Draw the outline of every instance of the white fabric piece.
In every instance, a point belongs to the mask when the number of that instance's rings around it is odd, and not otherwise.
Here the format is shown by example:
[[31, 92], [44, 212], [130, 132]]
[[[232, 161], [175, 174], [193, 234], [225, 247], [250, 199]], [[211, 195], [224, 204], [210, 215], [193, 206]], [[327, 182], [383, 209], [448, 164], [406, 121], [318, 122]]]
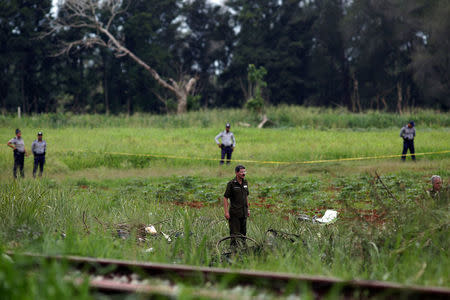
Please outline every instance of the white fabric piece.
[[321, 223], [330, 223], [336, 220], [338, 212], [334, 210], [326, 210], [326, 211], [322, 218], [318, 218], [314, 220], [318, 222]]

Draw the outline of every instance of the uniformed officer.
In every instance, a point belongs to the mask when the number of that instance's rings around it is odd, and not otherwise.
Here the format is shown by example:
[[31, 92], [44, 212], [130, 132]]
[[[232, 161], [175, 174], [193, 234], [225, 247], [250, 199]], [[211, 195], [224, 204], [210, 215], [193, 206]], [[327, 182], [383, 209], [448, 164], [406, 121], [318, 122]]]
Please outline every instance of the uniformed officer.
[[[217, 144], [221, 150], [221, 159], [220, 164], [223, 165], [225, 156], [227, 157], [227, 164], [229, 164], [231, 160], [232, 153], [234, 150], [236, 143], [236, 141], [234, 135], [230, 130], [230, 124], [228, 123], [227, 122], [225, 130], [219, 133], [215, 138], [215, 140]], [[221, 141], [218, 140], [221, 139]]]
[[34, 156], [34, 160], [33, 177], [36, 177], [36, 173], [39, 166], [39, 177], [42, 177], [45, 162], [46, 146], [47, 146], [46, 141], [41, 138], [43, 138], [43, 134], [42, 132], [38, 132], [37, 136], [37, 140], [33, 141], [31, 148], [32, 152]]
[[24, 178], [24, 159], [25, 155], [29, 156], [25, 148], [25, 144], [23, 138], [21, 137], [21, 133], [20, 129], [16, 129], [15, 133], [17, 133], [15, 137], [8, 141], [7, 145], [13, 149], [14, 157], [14, 163], [13, 172], [14, 178], [17, 178], [17, 168], [19, 168], [21, 177]]
[[[247, 181], [245, 180], [246, 170], [243, 165], [238, 165], [235, 169], [236, 177], [228, 182], [224, 196], [224, 211], [225, 217], [229, 222], [230, 235], [246, 235], [246, 223], [247, 219], [250, 215], [248, 200], [249, 190]], [[232, 245], [236, 244], [236, 240], [232, 240]]]
[[402, 161], [405, 161], [407, 152], [409, 148], [412, 160], [415, 161], [415, 157], [414, 152], [415, 154], [414, 143], [414, 138], [416, 134], [414, 121], [411, 121], [401, 129], [400, 133], [400, 137], [402, 137], [404, 141], [403, 143], [403, 147], [402, 158], [401, 156]]

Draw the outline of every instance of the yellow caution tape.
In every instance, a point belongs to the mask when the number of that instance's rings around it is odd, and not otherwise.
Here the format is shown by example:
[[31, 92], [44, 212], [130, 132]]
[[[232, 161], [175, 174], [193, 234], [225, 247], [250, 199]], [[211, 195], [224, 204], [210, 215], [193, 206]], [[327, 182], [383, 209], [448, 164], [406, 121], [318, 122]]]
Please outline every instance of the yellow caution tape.
[[[233, 162], [251, 163], [268, 164], [281, 164], [285, 165], [292, 164], [312, 164], [325, 163], [347, 161], [354, 161], [376, 159], [391, 158], [395, 158], [402, 157], [402, 154], [396, 154], [394, 155], [368, 156], [364, 157], [343, 158], [333, 159], [328, 159], [305, 161], [265, 161], [255, 160], [233, 159]], [[193, 160], [216, 161], [222, 160], [218, 158], [213, 158], [193, 157], [172, 155], [152, 154], [141, 154], [121, 152], [106, 152], [83, 150], [67, 150], [63, 152], [82, 152], [86, 153], [88, 152], [102, 154], [114, 155], [129, 156], [152, 157], [156, 158], [177, 159]], [[414, 156], [422, 156], [436, 154], [443, 154], [450, 153], [450, 150], [443, 150], [443, 151], [415, 153]], [[404, 156], [412, 156], [412, 154], [407, 154]]]

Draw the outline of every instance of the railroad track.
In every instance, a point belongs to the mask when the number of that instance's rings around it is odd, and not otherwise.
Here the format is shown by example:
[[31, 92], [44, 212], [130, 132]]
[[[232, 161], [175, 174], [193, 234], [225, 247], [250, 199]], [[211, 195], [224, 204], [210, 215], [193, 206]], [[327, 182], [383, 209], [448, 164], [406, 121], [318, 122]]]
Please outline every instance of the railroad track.
[[[362, 280], [353, 280], [347, 281], [335, 278], [300, 275], [285, 273], [267, 272], [191, 266], [107, 259], [73, 256], [51, 256], [29, 253], [16, 254], [11, 252], [7, 254], [16, 258], [23, 257], [34, 260], [63, 261], [73, 268], [89, 274], [103, 274], [96, 277], [91, 276], [89, 283], [92, 289], [102, 294], [117, 294], [140, 293], [173, 297], [178, 295], [177, 283], [181, 283], [196, 286], [191, 295], [201, 297], [216, 299], [234, 299], [239, 298], [228, 293], [203, 287], [213, 284], [220, 284], [226, 282], [227, 289], [239, 286], [249, 286], [271, 292], [277, 295], [283, 295], [287, 290], [291, 293], [300, 293], [306, 289], [312, 292], [315, 299], [320, 299], [330, 293], [349, 299], [367, 299], [371, 298], [392, 299], [450, 299], [450, 289], [446, 288], [405, 285], [380, 281]], [[133, 278], [133, 276], [163, 280], [171, 283], [162, 285], [145, 283], [145, 281], [131, 280], [117, 280], [117, 278]]]

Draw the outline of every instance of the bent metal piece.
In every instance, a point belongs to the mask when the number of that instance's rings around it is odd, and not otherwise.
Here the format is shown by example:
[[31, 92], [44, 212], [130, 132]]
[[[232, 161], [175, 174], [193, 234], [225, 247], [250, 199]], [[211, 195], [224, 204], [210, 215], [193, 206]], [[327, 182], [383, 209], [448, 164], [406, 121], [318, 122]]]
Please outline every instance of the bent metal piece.
[[222, 268], [192, 266], [131, 261], [72, 256], [52, 256], [30, 253], [17, 253], [7, 252], [8, 255], [15, 257], [24, 257], [54, 261], [63, 261], [81, 270], [94, 272], [100, 270], [104, 271], [106, 267], [114, 267], [114, 271], [123, 274], [131, 274], [138, 271], [142, 274], [170, 279], [175, 277], [184, 279], [191, 278], [199, 278], [199, 274], [205, 281], [220, 282], [226, 278], [235, 278], [232, 282], [241, 285], [245, 284], [276, 291], [280, 291], [285, 287], [300, 287], [309, 286], [317, 295], [322, 296], [332, 290], [336, 292], [336, 286], [341, 295], [346, 295], [353, 300], [356, 291], [365, 293], [359, 295], [376, 296], [392, 299], [450, 299], [450, 289], [442, 287], [412, 286], [388, 282], [356, 279], [347, 281], [331, 277], [300, 275], [287, 273], [241, 270], [234, 270]]
[[[254, 243], [259, 248], [263, 247], [257, 241], [252, 238], [242, 235], [230, 235], [232, 236], [228, 236], [221, 239], [216, 243], [216, 250], [220, 260], [222, 263], [222, 257], [225, 256], [232, 254], [232, 251], [228, 252], [224, 252], [222, 254], [219, 248], [220, 244], [225, 241], [231, 239], [237, 239], [248, 240]], [[242, 249], [244, 248], [242, 247], [241, 247]]]

